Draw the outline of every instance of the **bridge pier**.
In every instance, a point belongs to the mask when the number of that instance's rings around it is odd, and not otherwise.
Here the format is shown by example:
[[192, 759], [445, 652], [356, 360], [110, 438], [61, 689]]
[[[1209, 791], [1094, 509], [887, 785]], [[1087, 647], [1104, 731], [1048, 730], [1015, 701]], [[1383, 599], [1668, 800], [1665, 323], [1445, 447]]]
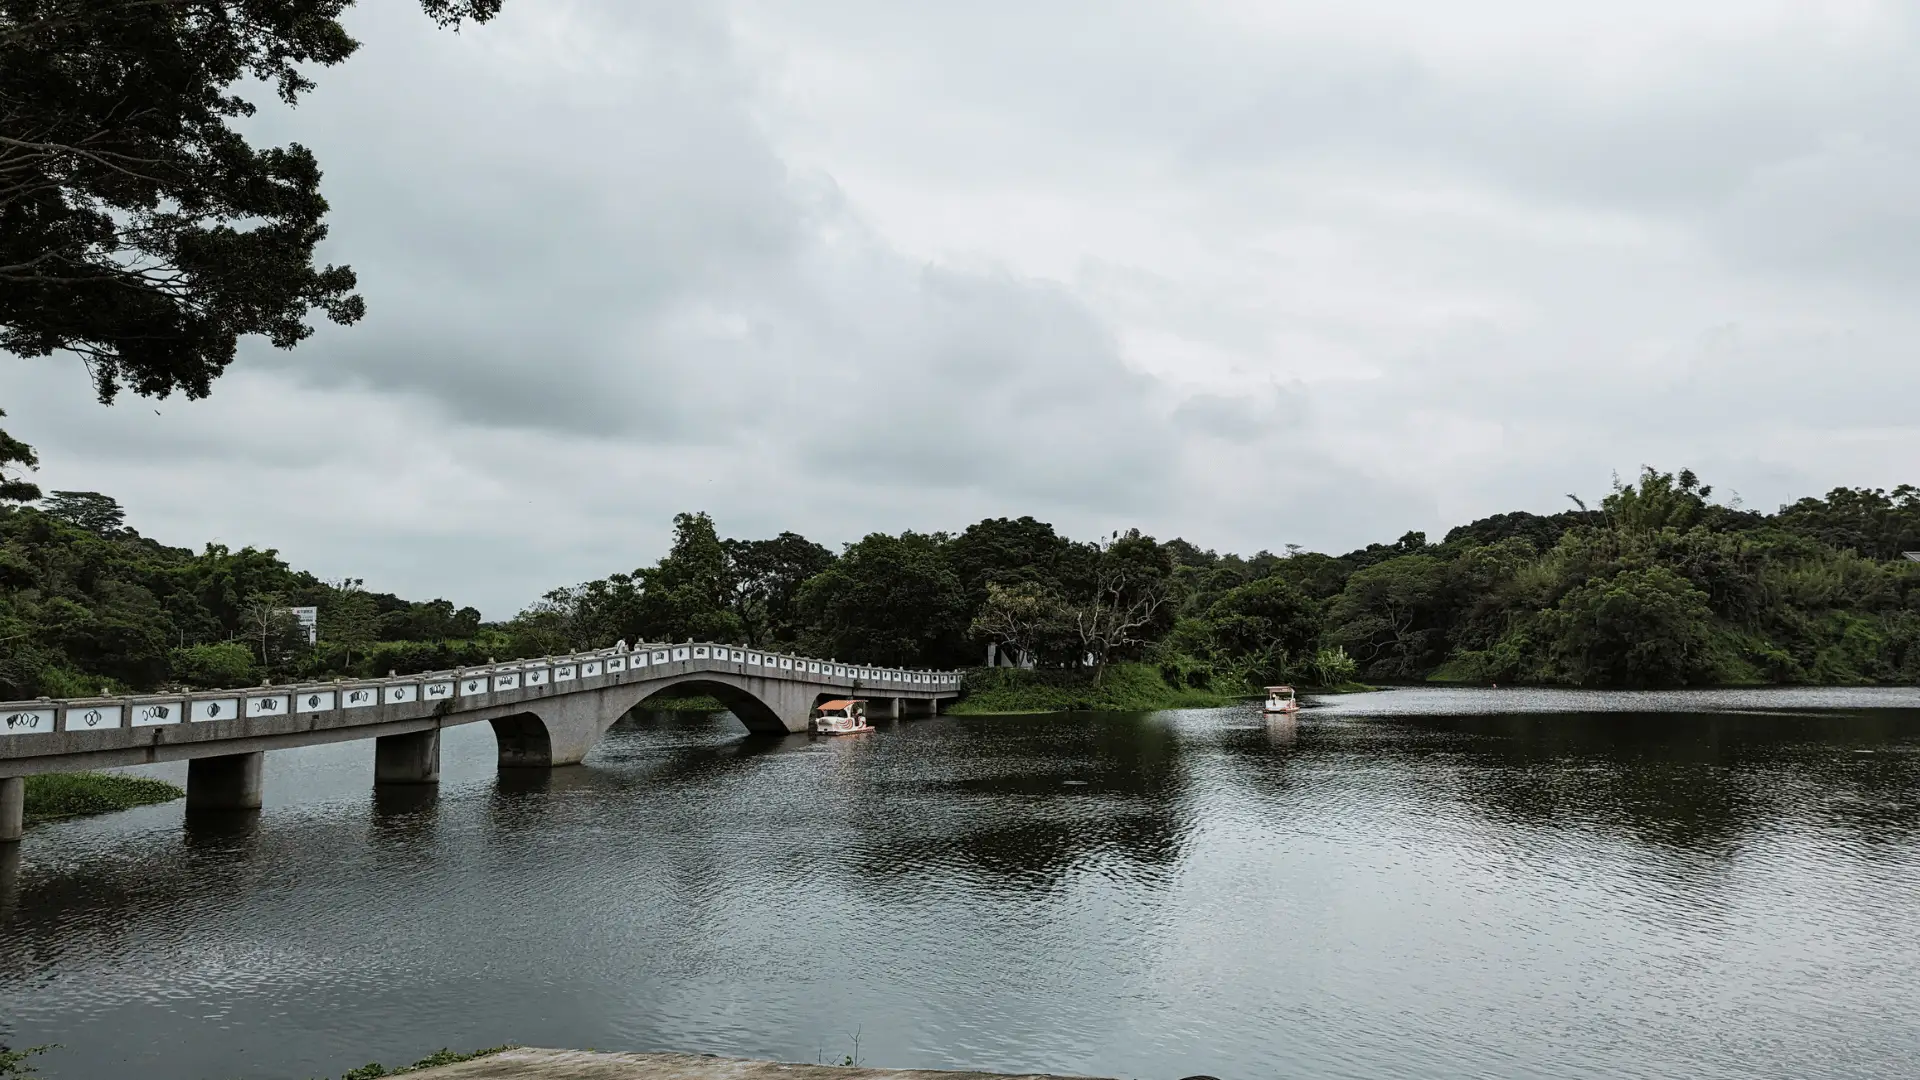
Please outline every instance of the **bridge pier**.
[[378, 737], [375, 741], [375, 785], [433, 785], [439, 783], [440, 765], [440, 731], [436, 728], [419, 732]]
[[24, 797], [25, 779], [21, 777], [0, 778], [0, 844], [16, 842], [22, 838], [24, 833]]
[[336, 680], [330, 684], [193, 691], [178, 690], [114, 697], [0, 702], [0, 853], [24, 832], [24, 781], [13, 776], [187, 761], [189, 822], [200, 817], [209, 829], [227, 830], [252, 818], [236, 812], [262, 807], [265, 750], [375, 738], [374, 788], [398, 803], [432, 795], [440, 774], [440, 729], [488, 722], [495, 733], [501, 770], [541, 771], [581, 763], [613, 723], [652, 694], [673, 689], [716, 696], [756, 737], [803, 733], [816, 706], [826, 700], [866, 696], [877, 719], [934, 714], [960, 692], [954, 674], [884, 670], [716, 644], [684, 643], [630, 650], [603, 650], [372, 680]]
[[262, 807], [264, 750], [255, 752], [190, 759], [189, 763], [186, 802], [186, 810], [253, 810]]

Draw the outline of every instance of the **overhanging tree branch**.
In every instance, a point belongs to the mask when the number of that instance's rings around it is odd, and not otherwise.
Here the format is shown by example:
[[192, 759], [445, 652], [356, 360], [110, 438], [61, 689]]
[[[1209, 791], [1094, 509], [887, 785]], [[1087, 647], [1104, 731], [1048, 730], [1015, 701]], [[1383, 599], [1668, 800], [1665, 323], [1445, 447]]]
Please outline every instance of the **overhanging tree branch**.
[[[144, 395], [201, 397], [233, 358], [240, 337], [261, 335], [288, 349], [312, 334], [311, 316], [349, 325], [365, 313], [351, 268], [314, 265], [314, 252], [327, 233], [318, 164], [303, 146], [253, 148], [229, 123], [256, 110], [232, 89], [250, 79], [266, 82], [289, 105], [313, 85], [307, 71], [341, 63], [359, 47], [337, 20], [353, 0], [0, 0], [0, 285], [0, 349], [27, 357], [67, 354], [87, 361], [103, 403], [125, 388]], [[444, 28], [485, 21], [499, 12], [501, 0], [420, 0], [423, 11]]]

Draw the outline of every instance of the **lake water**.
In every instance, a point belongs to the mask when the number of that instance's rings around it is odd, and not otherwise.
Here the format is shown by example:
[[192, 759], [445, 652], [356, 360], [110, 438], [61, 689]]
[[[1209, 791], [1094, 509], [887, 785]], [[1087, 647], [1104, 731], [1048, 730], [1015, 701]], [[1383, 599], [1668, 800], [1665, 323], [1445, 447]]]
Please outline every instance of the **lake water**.
[[0, 868], [0, 1042], [65, 1044], [43, 1062], [48, 1076], [161, 1080], [335, 1076], [354, 1065], [505, 1042], [838, 1061], [857, 1050], [866, 1065], [1042, 1070], [1142, 1078], [1742, 1078], [1912, 1077], [1920, 1073], [1920, 691], [1818, 691], [1604, 695], [1531, 691], [1406, 690], [1328, 700], [1292, 721], [1268, 723], [1254, 706], [1158, 714], [916, 720], [850, 740], [751, 739], [725, 714], [632, 716], [582, 766], [535, 778], [496, 775], [486, 726], [449, 731], [438, 796], [373, 794], [370, 742], [269, 754], [267, 808], [256, 817], [184, 822], [180, 804], [34, 829]]

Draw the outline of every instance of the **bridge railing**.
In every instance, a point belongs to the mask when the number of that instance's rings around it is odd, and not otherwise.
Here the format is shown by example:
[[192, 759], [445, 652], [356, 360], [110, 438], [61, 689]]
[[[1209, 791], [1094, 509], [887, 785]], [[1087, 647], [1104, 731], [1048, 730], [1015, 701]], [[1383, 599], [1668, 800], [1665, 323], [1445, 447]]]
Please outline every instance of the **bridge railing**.
[[743, 674], [849, 685], [856, 693], [941, 694], [959, 691], [959, 672], [863, 665], [719, 643], [682, 642], [604, 648], [560, 656], [532, 658], [378, 679], [343, 679], [230, 689], [0, 702], [0, 740], [69, 731], [89, 731], [286, 716], [422, 702], [434, 702], [551, 687], [547, 692], [563, 692], [562, 683], [619, 676], [626, 682], [657, 667], [688, 663], [738, 664]]

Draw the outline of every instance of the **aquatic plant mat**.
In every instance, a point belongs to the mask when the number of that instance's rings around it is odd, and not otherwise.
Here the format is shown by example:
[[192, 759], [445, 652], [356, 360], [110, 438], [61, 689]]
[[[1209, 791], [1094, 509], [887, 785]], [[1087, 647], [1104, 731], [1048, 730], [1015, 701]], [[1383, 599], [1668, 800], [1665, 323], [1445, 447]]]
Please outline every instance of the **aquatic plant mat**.
[[108, 813], [175, 800], [183, 797], [185, 792], [174, 784], [146, 777], [98, 773], [56, 773], [27, 777], [25, 789], [25, 817], [27, 824]]

